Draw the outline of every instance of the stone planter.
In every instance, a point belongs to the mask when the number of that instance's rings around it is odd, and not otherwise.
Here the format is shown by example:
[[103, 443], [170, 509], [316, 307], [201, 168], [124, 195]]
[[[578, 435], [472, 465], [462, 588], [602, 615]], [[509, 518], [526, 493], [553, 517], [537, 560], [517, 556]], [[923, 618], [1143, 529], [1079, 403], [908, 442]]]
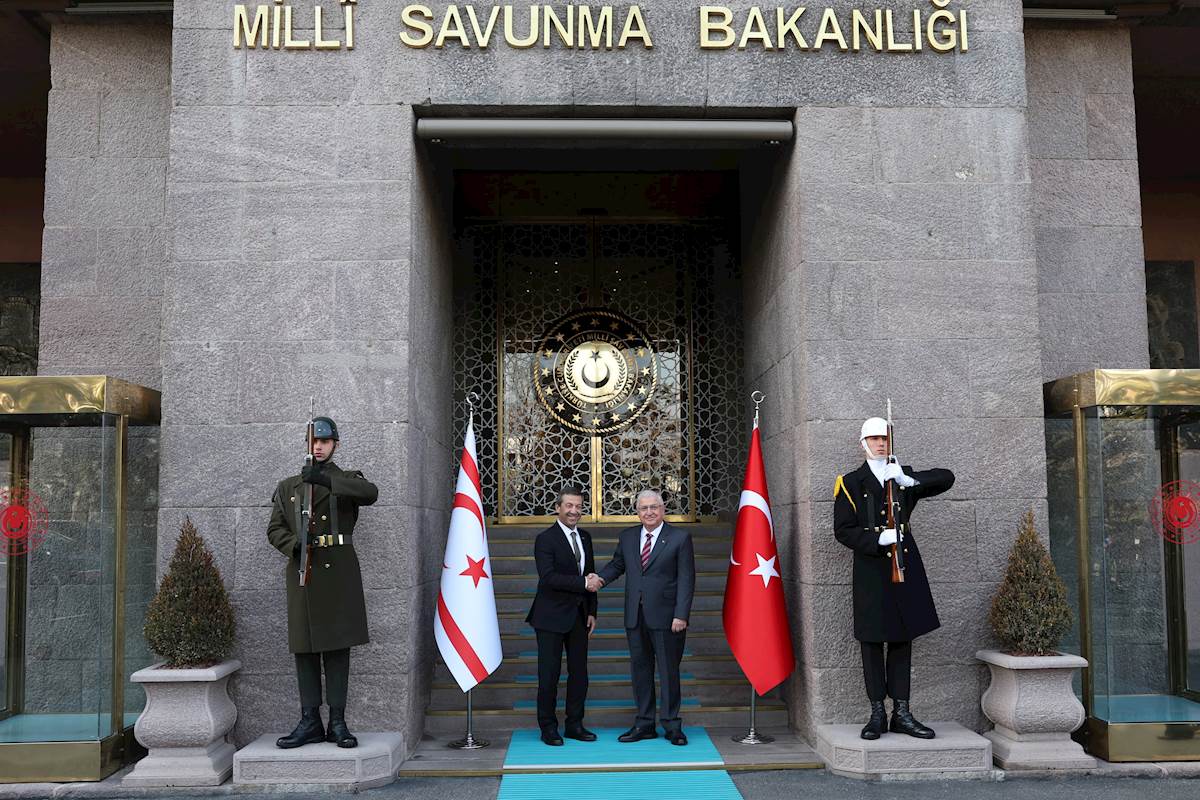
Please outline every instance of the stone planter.
[[1088, 665], [1086, 660], [1076, 655], [1032, 656], [1015, 656], [993, 650], [980, 650], [975, 656], [988, 665], [991, 673], [991, 682], [981, 701], [983, 713], [995, 724], [995, 729], [983, 734], [993, 742], [993, 757], [998, 766], [1008, 769], [1090, 768], [1098, 763], [1069, 735], [1084, 722], [1086, 712], [1071, 688], [1074, 671]]
[[160, 664], [135, 672], [130, 679], [145, 686], [146, 705], [134, 728], [135, 738], [150, 751], [123, 780], [126, 785], [145, 786], [218, 786], [231, 776], [235, 746], [225, 738], [236, 721], [237, 711], [227, 692], [228, 678], [242, 666], [238, 660], [229, 660], [208, 668], [194, 669], [165, 669]]

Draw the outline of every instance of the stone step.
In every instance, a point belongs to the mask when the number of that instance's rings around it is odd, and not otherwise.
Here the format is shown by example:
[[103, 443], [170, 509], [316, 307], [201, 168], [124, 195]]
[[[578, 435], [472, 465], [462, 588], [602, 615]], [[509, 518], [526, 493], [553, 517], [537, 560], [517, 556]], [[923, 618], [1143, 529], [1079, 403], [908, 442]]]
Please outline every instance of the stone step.
[[993, 774], [991, 741], [954, 722], [926, 722], [937, 734], [935, 739], [924, 740], [900, 734], [886, 733], [878, 740], [868, 741], [860, 737], [861, 725], [819, 725], [816, 730], [816, 751], [831, 772], [846, 777], [879, 780], [902, 777], [960, 777], [990, 778]]
[[[594, 637], [589, 644], [589, 661], [604, 658], [628, 659], [628, 644], [624, 634], [603, 638]], [[724, 635], [689, 636], [686, 642], [684, 659], [696, 655], [727, 655], [731, 652]], [[536, 642], [532, 636], [527, 637], [514, 635], [510, 638], [501, 637], [502, 652], [505, 659], [514, 658], [536, 658]]]
[[[510, 591], [496, 592], [497, 612], [504, 613], [520, 613], [521, 617], [528, 613], [536, 593], [536, 588], [531, 582], [530, 586]], [[724, 586], [717, 589], [700, 589], [693, 594], [693, 613], [699, 610], [710, 610], [719, 611], [723, 606]], [[598, 606], [601, 611], [623, 614], [624, 606], [620, 583], [608, 590], [602, 590], [598, 599]]]
[[[693, 677], [681, 679], [683, 699], [705, 706], [721, 706], [735, 699], [748, 704], [751, 688], [745, 678], [718, 678], [698, 679]], [[495, 682], [491, 676], [473, 692], [473, 702], [481, 702], [486, 688], [486, 706], [498, 708], [517, 708], [534, 701], [538, 692], [535, 674], [518, 676], [530, 680]], [[587, 702], [589, 709], [599, 703], [610, 704], [615, 701], [623, 706], [631, 702], [633, 694], [631, 681], [627, 672], [622, 675], [589, 675]], [[461, 707], [465, 701], [461, 689], [454, 683], [438, 683], [433, 686], [429, 704], [430, 709], [453, 710]], [[760, 703], [782, 705], [781, 698], [769, 695], [758, 699]], [[558, 700], [560, 705], [565, 701], [565, 679], [561, 682]]]
[[[474, 730], [476, 734], [485, 737], [497, 732], [536, 727], [536, 710], [532, 707], [518, 709], [489, 707], [481, 705], [478, 697], [473, 697]], [[749, 719], [749, 705], [728, 704], [719, 706], [685, 705], [680, 709], [684, 724], [690, 726], [745, 726]], [[631, 698], [627, 704], [601, 707], [587, 707], [584, 722], [591, 727], [626, 727], [632, 723], [636, 709]], [[465, 730], [466, 720], [465, 699], [461, 708], [453, 710], [431, 709], [426, 711], [426, 731], [434, 735], [455, 734]], [[786, 728], [788, 724], [786, 707], [776, 703], [770, 704], [758, 703], [756, 713], [756, 725], [764, 729], [771, 727]]]
[[[726, 654], [694, 654], [683, 657], [681, 672], [688, 673], [698, 678], [729, 679], [744, 679], [741, 670], [731, 655]], [[486, 692], [493, 683], [509, 683], [536, 675], [537, 657], [518, 657], [505, 659], [486, 681], [478, 688], [477, 693]], [[627, 679], [629, 675], [629, 658], [621, 654], [589, 653], [588, 669], [591, 676], [621, 676]], [[447, 684], [453, 683], [453, 679], [440, 657], [436, 657], [433, 676], [435, 682]]]
[[[491, 568], [490, 573], [497, 576], [506, 575], [526, 575], [536, 582], [537, 576], [535, 560], [533, 554], [507, 555], [494, 555], [490, 556]], [[716, 555], [706, 555], [696, 554], [695, 563], [698, 574], [703, 573], [715, 573], [724, 574], [729, 563], [727, 551]], [[602, 568], [607, 561], [598, 554], [596, 560], [598, 569]]]
[[[711, 609], [702, 611], [693, 610], [689, 618], [689, 636], [723, 631], [721, 614], [719, 609]], [[616, 634], [624, 638], [624, 616], [623, 609], [602, 609], [597, 615], [597, 636]], [[525, 634], [532, 635], [532, 630], [525, 620], [528, 613], [527, 608], [516, 611], [499, 613], [500, 629], [502, 636]]]
[[360, 745], [355, 748], [341, 748], [329, 743], [312, 744], [286, 750], [275, 747], [275, 740], [287, 732], [279, 731], [261, 736], [234, 754], [233, 785], [259, 787], [270, 785], [279, 790], [289, 785], [294, 787], [321, 785], [356, 791], [384, 785], [392, 782], [406, 754], [404, 736], [399, 733], [355, 732]]

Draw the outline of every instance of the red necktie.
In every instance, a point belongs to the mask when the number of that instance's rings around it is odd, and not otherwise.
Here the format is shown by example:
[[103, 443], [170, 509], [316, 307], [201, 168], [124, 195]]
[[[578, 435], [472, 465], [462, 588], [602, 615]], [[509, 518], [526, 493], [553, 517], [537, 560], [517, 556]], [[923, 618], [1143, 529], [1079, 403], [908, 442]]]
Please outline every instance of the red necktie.
[[641, 551], [641, 563], [644, 571], [648, 563], [651, 550], [651, 542], [652, 544], [651, 534], [647, 531], [645, 541]]

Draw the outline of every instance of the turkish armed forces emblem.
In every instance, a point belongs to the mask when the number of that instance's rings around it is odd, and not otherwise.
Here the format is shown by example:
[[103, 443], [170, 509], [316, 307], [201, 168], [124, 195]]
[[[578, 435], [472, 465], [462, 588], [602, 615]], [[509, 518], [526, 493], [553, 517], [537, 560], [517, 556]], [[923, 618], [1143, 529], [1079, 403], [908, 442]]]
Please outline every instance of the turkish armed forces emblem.
[[637, 323], [625, 315], [602, 309], [584, 309], [564, 316], [551, 325], [538, 350], [533, 378], [539, 400], [553, 418], [571, 430], [591, 435], [603, 435], [625, 428], [642, 412], [652, 397], [657, 384], [657, 359], [647, 336]]

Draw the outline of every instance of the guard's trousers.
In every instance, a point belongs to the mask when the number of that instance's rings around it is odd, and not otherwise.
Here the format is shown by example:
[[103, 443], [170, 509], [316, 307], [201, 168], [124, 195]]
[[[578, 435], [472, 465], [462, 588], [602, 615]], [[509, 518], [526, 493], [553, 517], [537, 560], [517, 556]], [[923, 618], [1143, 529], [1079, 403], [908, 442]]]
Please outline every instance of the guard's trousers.
[[885, 642], [860, 642], [864, 677], [868, 698], [873, 702], [882, 702], [888, 695], [894, 700], [910, 700], [912, 641], [887, 642], [885, 657]]
[[326, 703], [330, 708], [345, 708], [348, 691], [349, 661], [350, 653], [349, 647], [336, 650], [310, 653], [296, 653], [295, 656], [301, 704], [304, 708], [319, 707], [322, 703], [322, 660], [324, 664]]

